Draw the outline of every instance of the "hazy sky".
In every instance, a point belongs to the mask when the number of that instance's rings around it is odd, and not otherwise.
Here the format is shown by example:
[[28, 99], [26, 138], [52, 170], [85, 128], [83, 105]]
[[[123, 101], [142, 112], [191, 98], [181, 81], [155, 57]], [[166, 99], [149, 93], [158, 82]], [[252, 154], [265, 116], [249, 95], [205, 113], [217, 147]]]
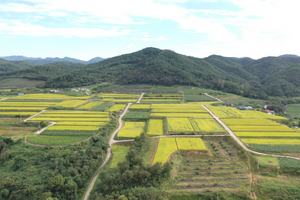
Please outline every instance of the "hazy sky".
[[0, 0], [0, 56], [21, 55], [32, 57], [62, 57], [66, 56], [86, 60], [98, 56], [106, 58], [137, 51], [147, 47], [156, 47], [162, 49], [169, 49], [182, 54], [203, 58], [213, 54], [226, 56], [259, 58], [267, 56], [276, 56], [284, 54], [295, 54], [300, 55], [300, 31], [299, 24], [300, 14], [299, 10], [300, 0], [155, 0]]

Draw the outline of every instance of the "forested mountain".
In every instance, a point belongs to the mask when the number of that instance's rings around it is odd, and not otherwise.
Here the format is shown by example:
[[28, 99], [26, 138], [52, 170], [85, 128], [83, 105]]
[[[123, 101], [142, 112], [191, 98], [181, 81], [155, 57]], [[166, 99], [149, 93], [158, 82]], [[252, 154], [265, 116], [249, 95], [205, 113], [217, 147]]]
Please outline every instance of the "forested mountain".
[[0, 75], [0, 79], [2, 77], [12, 77], [25, 78], [46, 81], [50, 79], [56, 78], [56, 77], [71, 73], [77, 71], [86, 66], [86, 65], [82, 64], [66, 62], [56, 62], [58, 63], [46, 64], [48, 65], [32, 66], [31, 68], [27, 69], [19, 70], [15, 72], [5, 73], [7, 74]]
[[15, 71], [29, 68], [33, 66], [33, 65], [25, 61], [9, 61], [2, 59], [0, 59], [0, 74], [4, 73], [11, 72]]
[[8, 56], [4, 57], [0, 57], [8, 61], [27, 61], [27, 62], [32, 64], [33, 65], [42, 65], [49, 64], [57, 62], [69, 62], [74, 63], [89, 64], [99, 62], [103, 60], [104, 60], [104, 58], [96, 57], [88, 61], [85, 61], [73, 58], [68, 57], [60, 58], [56, 57], [54, 58], [50, 57], [44, 58], [45, 59], [39, 57], [37, 58], [28, 57], [20, 56]]
[[[84, 66], [71, 64], [66, 62], [33, 67], [15, 72], [10, 71], [0, 76], [17, 77], [21, 77], [47, 81], [43, 87], [56, 88], [62, 88], [96, 84], [103, 82], [109, 82], [119, 84], [142, 84], [163, 85], [167, 86], [174, 85], [188, 85], [221, 90], [226, 92], [230, 92], [243, 95], [249, 97], [258, 97], [263, 98], [268, 95], [275, 96], [285, 96], [289, 97], [300, 96], [300, 85], [298, 80], [300, 57], [293, 55], [285, 55], [277, 57], [270, 57], [262, 58], [257, 60], [249, 58], [231, 58], [213, 55], [203, 59], [181, 55], [169, 50], [162, 50], [154, 48], [147, 48], [137, 52], [106, 59], [100, 62], [91, 64]], [[94, 62], [102, 58], [95, 58]]]
[[146, 49], [130, 54], [120, 56], [108, 59], [101, 62], [89, 65], [85, 68], [71, 74], [52, 79], [46, 82], [45, 87], [75, 87], [85, 85], [89, 85], [104, 82], [112, 82], [120, 84], [142, 84], [144, 83], [156, 85], [172, 85], [176, 84], [183, 85], [192, 85], [210, 88], [221, 89], [228, 92], [240, 91], [241, 85], [245, 84], [247, 81], [234, 74], [227, 73], [221, 69], [207, 62], [203, 59], [194, 58], [178, 54], [168, 50], [161, 50], [153, 48], [146, 48]]

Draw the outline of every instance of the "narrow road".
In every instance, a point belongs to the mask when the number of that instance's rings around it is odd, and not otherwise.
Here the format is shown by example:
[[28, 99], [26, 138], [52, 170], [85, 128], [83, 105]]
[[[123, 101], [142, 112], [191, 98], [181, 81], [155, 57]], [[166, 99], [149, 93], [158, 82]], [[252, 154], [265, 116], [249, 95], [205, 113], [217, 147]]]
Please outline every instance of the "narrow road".
[[129, 103], [126, 107], [122, 114], [120, 116], [118, 122], [119, 120], [119, 126], [114, 132], [111, 136], [109, 142], [109, 146], [110, 146], [107, 150], [107, 154], [105, 159], [101, 166], [98, 168], [91, 182], [88, 187], [83, 199], [86, 200], [88, 200], [88, 198], [92, 189], [93, 189], [94, 185], [99, 174], [102, 169], [107, 163], [111, 156], [111, 148], [112, 144], [119, 142], [115, 140], [114, 139], [115, 136], [122, 127], [123, 126], [122, 119], [122, 118], [126, 113], [128, 109], [132, 103]]
[[140, 103], [140, 102], [143, 97], [145, 93], [142, 93], [139, 98], [137, 102], [135, 103]]
[[58, 122], [50, 122], [51, 124], [36, 132], [35, 135], [38, 136], [39, 135], [48, 128], [56, 124]]
[[295, 159], [300, 160], [299, 158], [291, 156], [285, 156], [273, 154], [269, 154], [257, 152], [252, 150], [248, 149], [244, 144], [234, 133], [234, 132], [229, 129], [227, 125], [222, 122], [219, 118], [204, 105], [202, 103], [202, 105], [210, 114], [219, 124], [223, 127], [236, 142], [245, 150], [252, 153], [265, 156], [280, 157], [292, 158]]
[[2, 98], [4, 99], [0, 99], [0, 101], [3, 101], [10, 98]]
[[38, 115], [39, 115], [46, 111], [47, 110], [42, 110], [42, 111], [24, 120], [24, 122], [26, 122], [31, 119], [37, 116]]
[[217, 98], [206, 93], [202, 93], [205, 95], [211, 98], [216, 99], [216, 100], [221, 102], [225, 103], [227, 103], [223, 101], [218, 98]]

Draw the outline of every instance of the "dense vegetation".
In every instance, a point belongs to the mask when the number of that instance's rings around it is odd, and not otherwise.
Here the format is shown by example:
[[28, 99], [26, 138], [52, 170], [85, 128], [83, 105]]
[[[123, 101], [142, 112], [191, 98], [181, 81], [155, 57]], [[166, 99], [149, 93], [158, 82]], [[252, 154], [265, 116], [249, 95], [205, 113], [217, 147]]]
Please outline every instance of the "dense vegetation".
[[115, 129], [117, 124], [116, 119], [110, 121], [107, 125], [100, 129], [101, 134], [98, 136], [93, 136], [89, 141], [61, 148], [45, 147], [39, 147], [29, 146], [20, 140], [15, 142], [8, 138], [0, 138], [0, 172], [0, 199], [11, 199], [15, 200], [38, 199], [45, 200], [50, 197], [60, 199], [78, 199], [83, 193], [89, 179], [104, 160], [108, 146], [109, 134]]
[[96, 186], [95, 190], [90, 199], [128, 199], [140, 199], [149, 200], [162, 199], [162, 192], [158, 188], [163, 181], [169, 178], [171, 169], [172, 168], [170, 163], [167, 163], [161, 167], [161, 163], [157, 163], [153, 165], [145, 165], [143, 157], [150, 147], [150, 138], [147, 134], [143, 133], [140, 136], [135, 138], [135, 141], [131, 147], [125, 161], [118, 164], [118, 166], [116, 170], [110, 173], [106, 172], [102, 172], [99, 177], [100, 180]]
[[33, 66], [29, 63], [25, 61], [7, 61], [3, 59], [0, 59], [0, 74], [5, 73], [11, 72], [15, 71], [29, 68]]

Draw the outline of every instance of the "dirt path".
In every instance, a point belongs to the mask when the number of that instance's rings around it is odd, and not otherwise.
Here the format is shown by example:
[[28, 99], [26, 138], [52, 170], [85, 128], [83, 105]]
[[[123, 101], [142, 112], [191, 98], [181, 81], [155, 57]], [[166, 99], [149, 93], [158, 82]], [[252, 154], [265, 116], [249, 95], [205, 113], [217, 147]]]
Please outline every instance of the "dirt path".
[[139, 98], [137, 102], [135, 103], [140, 103], [140, 102], [143, 97], [145, 93], [142, 93]]
[[247, 148], [244, 144], [234, 133], [234, 132], [229, 129], [219, 118], [204, 105], [202, 103], [202, 105], [210, 114], [222, 127], [226, 130], [229, 134], [242, 148], [248, 152], [256, 154], [265, 156], [280, 157], [291, 158], [295, 159], [300, 160], [298, 157], [288, 156], [278, 155], [274, 154], [270, 154], [262, 153], [251, 150]]
[[122, 121], [122, 117], [124, 116], [131, 104], [130, 102], [126, 107], [122, 114], [120, 115], [119, 120], [119, 126], [114, 132], [111, 136], [109, 142], [109, 146], [110, 146], [107, 150], [107, 154], [105, 159], [101, 166], [99, 167], [92, 178], [92, 180], [88, 186], [85, 194], [83, 198], [84, 200], [88, 200], [90, 193], [93, 188], [99, 174], [103, 168], [107, 163], [111, 156], [111, 148], [112, 144], [119, 142], [119, 141], [114, 140], [115, 135], [117, 134], [122, 127], [123, 125]]
[[216, 99], [216, 100], [221, 102], [225, 103], [227, 103], [223, 101], [218, 98], [212, 96], [206, 93], [202, 93], [205, 95], [211, 98]]
[[0, 99], [0, 101], [3, 101], [10, 98], [2, 98], [4, 99]]
[[26, 122], [31, 119], [37, 116], [38, 115], [42, 114], [44, 112], [48, 110], [42, 110], [42, 111], [24, 120], [24, 122]]
[[48, 127], [45, 127], [42, 129], [36, 132], [35, 135], [38, 136], [39, 135], [48, 128], [56, 124], [58, 122], [50, 122], [50, 125], [46, 126]]

